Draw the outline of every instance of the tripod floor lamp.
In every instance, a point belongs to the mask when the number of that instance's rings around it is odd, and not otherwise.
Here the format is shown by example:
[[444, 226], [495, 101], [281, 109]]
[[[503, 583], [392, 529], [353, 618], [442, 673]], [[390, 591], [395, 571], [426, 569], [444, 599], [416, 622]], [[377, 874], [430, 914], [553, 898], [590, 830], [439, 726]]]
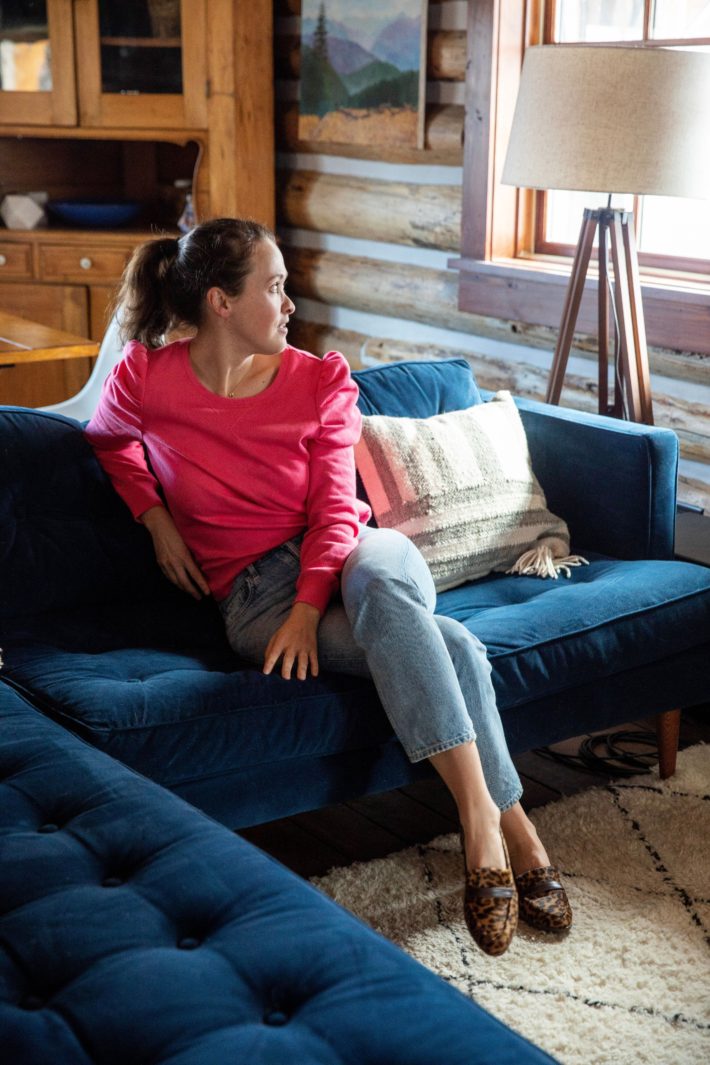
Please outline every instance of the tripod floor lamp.
[[[598, 246], [597, 320], [598, 324], [598, 396], [600, 412], [651, 424], [653, 419], [648, 355], [632, 212], [611, 207], [612, 192], [700, 198], [710, 197], [710, 55], [691, 51], [639, 46], [558, 45], [530, 47], [526, 54], [502, 179], [505, 184], [544, 190], [564, 189], [608, 193], [607, 206], [585, 210], [563, 309], [546, 399], [558, 404], [596, 237]], [[609, 389], [611, 316], [614, 322], [613, 380]]]

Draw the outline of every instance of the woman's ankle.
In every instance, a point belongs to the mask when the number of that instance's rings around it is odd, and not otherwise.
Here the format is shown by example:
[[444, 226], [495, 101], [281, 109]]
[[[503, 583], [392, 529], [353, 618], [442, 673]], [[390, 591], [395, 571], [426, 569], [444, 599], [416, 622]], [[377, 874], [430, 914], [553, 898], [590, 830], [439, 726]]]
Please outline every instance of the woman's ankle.
[[500, 812], [494, 807], [483, 815], [479, 810], [473, 815], [462, 819], [462, 834], [467, 868], [506, 868], [506, 863], [501, 837]]
[[549, 856], [539, 837], [536, 829], [519, 804], [501, 814], [501, 829], [505, 837], [513, 871], [516, 876], [531, 869], [543, 867], [550, 864]]

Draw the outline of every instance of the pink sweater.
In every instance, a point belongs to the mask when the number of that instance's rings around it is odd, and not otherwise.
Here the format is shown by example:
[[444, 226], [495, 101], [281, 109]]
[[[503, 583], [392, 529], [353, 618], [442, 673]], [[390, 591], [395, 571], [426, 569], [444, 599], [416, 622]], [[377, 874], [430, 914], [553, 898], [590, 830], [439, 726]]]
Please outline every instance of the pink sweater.
[[309, 603], [323, 612], [338, 582], [339, 572], [357, 540], [358, 523], [369, 520], [370, 509], [356, 498], [353, 446], [360, 435], [361, 417], [356, 405], [357, 389], [343, 355], [331, 351], [323, 359], [286, 346], [277, 375], [268, 388], [255, 396], [229, 399], [212, 393], [199, 382], [189, 362], [189, 341], [182, 340], [149, 352], [138, 342], [127, 343], [124, 356], [106, 380], [99, 405], [85, 432], [114, 486], [136, 518], [156, 504], [165, 503], [217, 601], [227, 596], [237, 573], [262, 555], [305, 529], [296, 599]]

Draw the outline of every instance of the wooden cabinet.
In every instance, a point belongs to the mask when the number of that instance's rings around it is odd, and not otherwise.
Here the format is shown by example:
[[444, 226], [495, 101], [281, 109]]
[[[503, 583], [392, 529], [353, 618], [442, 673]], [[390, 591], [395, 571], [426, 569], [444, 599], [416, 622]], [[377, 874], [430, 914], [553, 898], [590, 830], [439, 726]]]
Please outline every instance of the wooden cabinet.
[[206, 0], [137, 0], [127, 5], [124, 0], [36, 0], [32, 5], [5, 5], [0, 14], [3, 49], [0, 59], [0, 121], [44, 124], [144, 128], [207, 127]]
[[0, 30], [2, 37], [2, 54], [0, 58], [0, 122], [35, 124], [75, 125], [78, 113], [74, 75], [75, 59], [72, 0], [36, 0], [32, 5], [10, 4], [0, 6]]
[[207, 127], [207, 107], [206, 10], [202, 0], [144, 0], [128, 4], [123, 0], [75, 0], [75, 46], [82, 59], [77, 69], [80, 122], [87, 127], [105, 126], [158, 128]]
[[[135, 246], [159, 232], [175, 232], [180, 211], [174, 181], [190, 181], [197, 218], [244, 215], [274, 225], [272, 0], [137, 0], [34, 0], [33, 5], [0, 5], [0, 29], [4, 50], [0, 59], [0, 146], [2, 193], [44, 191], [52, 200], [137, 200], [142, 212], [131, 230], [82, 230], [68, 227], [51, 214], [44, 230], [0, 230], [0, 306], [39, 321], [100, 340], [105, 324], [105, 314], [126, 261]], [[22, 399], [8, 393], [9, 370], [2, 377], [1, 401], [40, 405], [67, 397], [78, 389], [66, 378], [80, 368], [27, 367], [27, 374], [53, 376], [51, 400], [42, 389], [21, 389]], [[70, 293], [81, 308], [82, 323], [61, 321]], [[66, 385], [64, 396], [55, 394], [61, 381]]]

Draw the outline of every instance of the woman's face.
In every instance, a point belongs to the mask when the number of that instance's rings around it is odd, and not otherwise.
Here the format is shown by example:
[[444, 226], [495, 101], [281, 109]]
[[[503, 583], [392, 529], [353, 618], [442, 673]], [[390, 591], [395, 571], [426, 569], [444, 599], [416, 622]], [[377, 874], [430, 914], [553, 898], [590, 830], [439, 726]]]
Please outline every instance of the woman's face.
[[285, 293], [286, 270], [281, 252], [271, 240], [261, 240], [254, 249], [251, 261], [251, 270], [239, 295], [230, 299], [230, 312], [229, 320], [235, 342], [247, 353], [276, 354], [286, 346], [288, 319], [295, 309], [295, 305]]

